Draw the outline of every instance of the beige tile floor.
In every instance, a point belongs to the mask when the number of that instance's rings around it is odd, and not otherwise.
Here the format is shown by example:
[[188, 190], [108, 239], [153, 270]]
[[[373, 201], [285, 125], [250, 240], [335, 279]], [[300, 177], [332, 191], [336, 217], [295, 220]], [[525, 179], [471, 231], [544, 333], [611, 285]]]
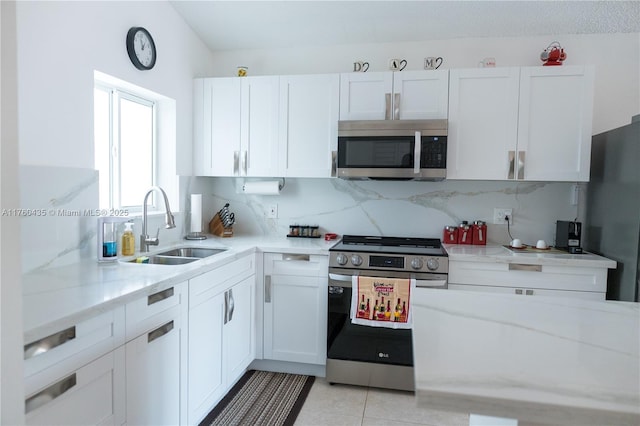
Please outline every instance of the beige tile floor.
[[376, 426], [380, 425], [409, 426], [423, 425], [436, 426], [467, 426], [469, 422], [469, 415], [419, 408], [416, 405], [414, 393], [407, 392], [336, 384], [332, 386], [328, 384], [324, 378], [317, 377], [315, 382], [295, 422], [295, 426]]

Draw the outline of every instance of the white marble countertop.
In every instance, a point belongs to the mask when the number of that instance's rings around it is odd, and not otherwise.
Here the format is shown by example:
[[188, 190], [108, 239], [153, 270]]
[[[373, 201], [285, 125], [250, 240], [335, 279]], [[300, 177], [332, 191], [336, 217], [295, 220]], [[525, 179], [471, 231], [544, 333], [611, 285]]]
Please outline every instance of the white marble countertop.
[[631, 302], [593, 301], [564, 298], [530, 297], [515, 297], [511, 295], [475, 293], [451, 290], [418, 289], [412, 303], [414, 322], [414, 353], [417, 401], [419, 405], [453, 411], [517, 419], [538, 424], [587, 425], [640, 425], [640, 304]]
[[449, 256], [449, 261], [480, 262], [513, 263], [544, 265], [575, 266], [589, 267], [608, 268], [612, 269], [616, 268], [616, 261], [591, 253], [573, 254], [550, 251], [528, 252], [512, 250], [502, 245], [463, 245], [445, 244], [443, 245]]
[[[335, 241], [326, 242], [322, 239], [274, 237], [241, 237], [221, 238], [209, 235], [208, 239], [200, 241], [182, 240], [152, 248], [149, 253], [136, 252], [134, 256], [123, 258], [116, 262], [100, 263], [93, 259], [71, 265], [43, 269], [22, 275], [23, 299], [23, 324], [25, 344], [65, 328], [99, 313], [171, 286], [228, 263], [238, 258], [256, 251], [292, 252], [306, 254], [325, 254]], [[126, 262], [141, 255], [152, 254], [183, 245], [202, 247], [223, 247], [228, 249], [219, 254], [184, 265], [133, 264]]]

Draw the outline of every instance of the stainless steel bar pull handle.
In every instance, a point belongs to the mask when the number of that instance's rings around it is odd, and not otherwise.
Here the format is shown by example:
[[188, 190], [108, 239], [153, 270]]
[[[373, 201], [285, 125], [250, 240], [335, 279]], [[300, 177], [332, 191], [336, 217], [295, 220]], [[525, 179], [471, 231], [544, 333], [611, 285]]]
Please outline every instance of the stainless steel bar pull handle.
[[228, 296], [228, 310], [227, 308], [228, 314], [228, 322], [232, 321], [234, 312], [235, 302], [233, 297], [233, 293], [232, 289], [227, 290]]
[[385, 96], [385, 119], [388, 120], [392, 119], [391, 112], [392, 105], [391, 104], [391, 93], [386, 93]]
[[233, 154], [233, 174], [234, 176], [238, 176], [239, 174], [239, 168], [240, 156], [240, 152], [238, 151], [234, 151]]
[[224, 315], [223, 324], [226, 324], [229, 320], [229, 313], [228, 315], [229, 309], [229, 293], [227, 290], [224, 294]]
[[510, 263], [509, 266], [509, 270], [520, 271], [542, 272], [542, 266], [540, 265], [522, 264], [514, 263]]
[[515, 177], [515, 151], [508, 151], [508, 158], [509, 164], [508, 175], [507, 179], [514, 179]]
[[400, 100], [401, 98], [399, 93], [395, 93], [397, 94], [394, 94], [394, 104], [393, 109], [394, 113], [392, 118], [396, 120], [400, 119], [399, 115], [400, 111]]
[[530, 289], [526, 289], [525, 291], [525, 295], [532, 295], [534, 294], [534, 290]]
[[247, 175], [248, 165], [248, 151], [246, 150], [244, 151], [243, 152], [243, 157], [242, 166], [243, 172], [245, 176]]
[[266, 275], [264, 281], [265, 279], [265, 285], [264, 289], [265, 293], [264, 295], [265, 299], [265, 303], [271, 303], [271, 277], [270, 275]]
[[174, 289], [175, 288], [171, 287], [167, 289], [150, 295], [148, 297], [147, 305], [151, 305], [166, 299], [173, 296], [174, 294]]
[[148, 343], [150, 343], [155, 340], [165, 335], [171, 331], [174, 327], [174, 322], [173, 320], [169, 322], [148, 333]]
[[337, 175], [337, 151], [332, 151], [331, 154], [331, 177], [336, 177]]
[[30, 397], [25, 400], [25, 414], [26, 414], [48, 403], [60, 396], [72, 388], [77, 384], [77, 380], [76, 373], [74, 373], [69, 376], [57, 382], [43, 390]]
[[414, 149], [414, 174], [418, 174], [420, 173], [421, 165], [421, 134], [420, 130], [415, 132]]
[[309, 261], [310, 259], [310, 255], [306, 254], [283, 254], [283, 260], [286, 261]]
[[28, 344], [24, 346], [24, 361], [33, 357], [44, 353], [67, 342], [76, 338], [76, 327], [73, 326]]
[[525, 151], [519, 151], [518, 154], [518, 171], [517, 175], [518, 175], [517, 179], [521, 180], [524, 179], [525, 163]]

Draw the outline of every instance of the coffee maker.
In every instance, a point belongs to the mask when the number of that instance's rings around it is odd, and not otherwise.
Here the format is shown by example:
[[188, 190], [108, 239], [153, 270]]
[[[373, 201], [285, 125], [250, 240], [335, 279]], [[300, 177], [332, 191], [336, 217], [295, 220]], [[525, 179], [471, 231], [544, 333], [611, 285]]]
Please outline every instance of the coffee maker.
[[578, 254], [583, 252], [581, 246], [581, 230], [582, 226], [581, 222], [575, 221], [556, 221], [556, 240], [555, 244], [556, 248], [567, 251], [572, 254]]

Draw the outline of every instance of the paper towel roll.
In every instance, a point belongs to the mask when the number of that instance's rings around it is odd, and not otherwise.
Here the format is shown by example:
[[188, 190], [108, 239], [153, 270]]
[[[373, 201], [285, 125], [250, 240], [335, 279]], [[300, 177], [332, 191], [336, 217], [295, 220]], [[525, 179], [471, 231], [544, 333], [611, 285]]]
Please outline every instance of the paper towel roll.
[[243, 192], [247, 194], [277, 195], [280, 193], [280, 182], [276, 180], [277, 181], [267, 181], [249, 182], [245, 182], [243, 188]]
[[202, 231], [202, 194], [191, 194], [190, 203], [191, 201], [191, 208], [190, 217], [191, 221], [190, 226], [190, 232], [194, 233], [198, 233]]

